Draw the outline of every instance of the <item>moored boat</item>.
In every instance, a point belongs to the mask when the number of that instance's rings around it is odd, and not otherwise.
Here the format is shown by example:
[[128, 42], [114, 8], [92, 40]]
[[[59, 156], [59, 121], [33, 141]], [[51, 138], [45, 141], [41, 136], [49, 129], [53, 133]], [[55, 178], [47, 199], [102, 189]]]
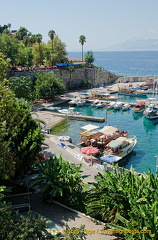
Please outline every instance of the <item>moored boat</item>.
[[144, 111], [145, 109], [145, 103], [147, 102], [143, 101], [138, 101], [135, 105], [133, 109], [133, 111], [139, 113]]
[[80, 113], [78, 112], [74, 112], [74, 107], [70, 107], [67, 109], [62, 109], [60, 110], [59, 108], [58, 112], [64, 114], [74, 114], [78, 115]]
[[120, 98], [121, 97], [111, 96], [110, 93], [100, 92], [92, 92], [92, 95], [90, 97], [94, 99], [105, 100], [110, 101], [114, 101]]
[[129, 103], [125, 103], [124, 105], [123, 103], [122, 110], [123, 111], [128, 111], [130, 108], [130, 104]]
[[154, 104], [149, 104], [147, 108], [145, 109], [144, 113], [145, 117], [152, 120], [153, 119], [154, 119], [158, 118], [158, 105]]
[[99, 159], [101, 160], [110, 163], [115, 163], [119, 161], [131, 153], [137, 142], [137, 140], [135, 136], [131, 138], [124, 137], [120, 137], [115, 140], [113, 140], [107, 144], [107, 146], [104, 152], [104, 155]]

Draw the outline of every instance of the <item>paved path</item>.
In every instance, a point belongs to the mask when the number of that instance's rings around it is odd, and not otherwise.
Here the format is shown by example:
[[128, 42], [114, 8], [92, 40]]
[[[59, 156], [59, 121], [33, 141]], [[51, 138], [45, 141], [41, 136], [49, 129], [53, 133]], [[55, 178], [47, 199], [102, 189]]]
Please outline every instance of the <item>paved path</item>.
[[118, 238], [113, 235], [112, 234], [112, 230], [108, 229], [103, 225], [99, 223], [95, 223], [94, 221], [87, 217], [81, 214], [74, 212], [63, 207], [58, 205], [58, 204], [53, 203], [50, 205], [48, 205], [42, 201], [41, 197], [37, 194], [33, 195], [32, 195], [30, 200], [31, 202], [31, 210], [32, 210], [39, 213], [43, 216], [52, 221], [49, 225], [50, 228], [55, 227], [57, 228], [59, 232], [63, 232], [67, 223], [70, 228], [77, 227], [75, 228], [80, 228], [81, 225], [85, 225], [85, 230], [87, 234], [86, 239], [89, 240], [113, 240]]
[[[66, 149], [63, 148], [58, 145], [59, 139], [58, 141], [58, 136], [52, 135], [46, 135], [45, 142], [46, 145], [44, 145], [50, 148], [44, 148], [43, 151], [46, 155], [47, 156], [53, 156], [55, 153], [58, 158], [61, 154], [63, 158], [63, 159], [68, 161], [70, 163], [78, 164], [82, 163], [82, 167], [83, 175], [91, 175], [87, 178], [83, 180], [86, 182], [92, 182], [96, 181], [94, 180], [95, 174], [96, 176], [98, 172], [103, 173], [103, 170], [99, 170], [97, 167], [101, 167], [99, 163], [101, 163], [97, 159], [93, 157], [93, 161], [95, 161], [96, 162], [92, 166], [85, 162], [84, 158], [89, 159], [90, 159], [90, 156], [82, 154], [79, 149], [79, 148], [72, 144], [68, 142], [65, 142], [66, 147], [67, 145]], [[111, 165], [107, 164], [104, 166], [106, 166], [108, 170], [112, 170], [112, 169]], [[80, 159], [83, 158], [83, 160], [82, 161], [78, 160]]]

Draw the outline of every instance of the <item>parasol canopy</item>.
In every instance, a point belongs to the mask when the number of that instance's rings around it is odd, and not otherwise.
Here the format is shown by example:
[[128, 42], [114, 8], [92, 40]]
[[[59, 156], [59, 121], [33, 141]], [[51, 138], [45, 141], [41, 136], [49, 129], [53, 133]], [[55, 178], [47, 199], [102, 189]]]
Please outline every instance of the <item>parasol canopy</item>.
[[97, 154], [99, 151], [99, 149], [95, 147], [89, 146], [88, 147], [84, 147], [79, 150], [84, 154], [90, 155]]

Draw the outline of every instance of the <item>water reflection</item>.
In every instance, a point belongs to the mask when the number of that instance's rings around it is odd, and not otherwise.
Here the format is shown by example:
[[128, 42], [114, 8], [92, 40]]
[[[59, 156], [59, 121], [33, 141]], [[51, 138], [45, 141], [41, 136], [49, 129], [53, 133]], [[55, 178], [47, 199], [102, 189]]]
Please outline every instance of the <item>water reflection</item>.
[[145, 128], [146, 132], [155, 131], [156, 127], [158, 123], [158, 119], [155, 119], [151, 120], [145, 117], [144, 118], [144, 122], [143, 120], [144, 130]]
[[143, 117], [143, 113], [141, 112], [133, 112], [133, 119], [136, 120], [137, 120]]

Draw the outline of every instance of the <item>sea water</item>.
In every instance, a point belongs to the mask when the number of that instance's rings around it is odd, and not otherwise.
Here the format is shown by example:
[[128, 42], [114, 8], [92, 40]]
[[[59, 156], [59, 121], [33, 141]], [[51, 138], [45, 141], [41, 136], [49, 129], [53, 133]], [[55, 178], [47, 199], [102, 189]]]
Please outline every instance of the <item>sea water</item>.
[[[158, 149], [157, 145], [158, 139], [158, 119], [154, 120], [150, 120], [144, 117], [144, 115], [140, 113], [134, 113], [132, 108], [128, 111], [122, 111], [106, 110], [106, 107], [102, 108], [97, 108], [93, 106], [89, 102], [84, 106], [80, 107], [76, 107], [75, 110], [81, 113], [79, 114], [97, 117], [98, 116], [107, 119], [107, 123], [112, 125], [117, 127], [118, 129], [126, 131], [127, 130], [130, 136], [137, 136], [137, 144], [135, 147], [133, 152], [119, 163], [120, 166], [123, 166], [128, 169], [132, 166], [136, 171], [141, 173], [146, 172], [150, 168], [152, 173], [155, 174], [156, 170], [156, 160], [155, 156], [158, 155]], [[79, 143], [80, 133], [84, 131], [81, 127], [88, 124], [92, 124], [103, 127], [106, 123], [97, 123], [86, 121], [82, 121], [72, 120], [66, 119], [64, 123], [63, 123], [57, 127], [53, 128], [53, 134], [62, 135], [67, 135], [72, 138], [72, 142], [75, 146]], [[62, 106], [62, 108], [68, 108], [68, 106]], [[120, 99], [121, 101], [124, 99]]]
[[[147, 172], [150, 167], [152, 173], [155, 174], [156, 170], [156, 157], [154, 157], [158, 155], [158, 119], [154, 120], [150, 120], [145, 118], [143, 114], [134, 113], [132, 108], [128, 111], [113, 111], [113, 110], [106, 112], [106, 108], [96, 108], [87, 103], [84, 107], [76, 107], [74, 111], [79, 111], [83, 115], [96, 116], [102, 117], [106, 119], [107, 115], [107, 123], [113, 125], [117, 127], [121, 130], [127, 130], [130, 136], [137, 136], [137, 144], [131, 154], [121, 161], [119, 163], [120, 166], [123, 166], [128, 169], [132, 166], [136, 171], [142, 173]], [[96, 65], [101, 66], [107, 70], [119, 75], [128, 76], [158, 75], [158, 52], [94, 52], [95, 62]], [[80, 128], [87, 124], [93, 124], [104, 127], [105, 123], [98, 123], [79, 121], [73, 121], [67, 119], [64, 123], [53, 129], [53, 134], [62, 135], [69, 135], [75, 145], [79, 142], [80, 132], [84, 131]], [[122, 100], [121, 98], [120, 101], [129, 102], [135, 102], [140, 98], [122, 96]], [[69, 53], [69, 58], [81, 58], [81, 53]], [[68, 106], [64, 106], [61, 108], [68, 108]], [[150, 95], [147, 97], [151, 97]]]

